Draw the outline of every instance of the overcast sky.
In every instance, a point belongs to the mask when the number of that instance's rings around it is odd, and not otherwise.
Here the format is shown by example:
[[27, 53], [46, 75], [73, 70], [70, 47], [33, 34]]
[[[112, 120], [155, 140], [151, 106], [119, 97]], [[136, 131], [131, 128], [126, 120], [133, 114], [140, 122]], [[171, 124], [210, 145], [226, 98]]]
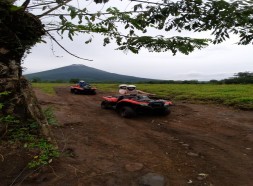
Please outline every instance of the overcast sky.
[[[43, 71], [61, 67], [73, 64], [80, 64], [106, 71], [126, 75], [156, 79], [173, 80], [200, 80], [221, 79], [231, 77], [234, 73], [248, 71], [253, 71], [253, 60], [252, 45], [244, 46], [239, 46], [235, 44], [238, 40], [234, 37], [226, 42], [218, 45], [211, 45], [201, 50], [196, 50], [192, 53], [188, 55], [184, 55], [179, 53], [174, 57], [171, 52], [161, 53], [150, 53], [146, 50], [142, 50], [139, 54], [135, 54], [128, 52], [127, 54], [122, 51], [114, 50], [117, 48], [116, 44], [111, 44], [104, 47], [102, 37], [95, 35], [91, 44], [84, 44], [85, 40], [85, 36], [76, 36], [72, 42], [67, 37], [62, 40], [59, 40], [62, 45], [71, 52], [81, 57], [90, 59], [94, 61], [85, 61], [71, 56], [65, 52], [54, 43], [52, 44], [50, 40], [46, 39], [47, 44], [41, 43], [32, 48], [31, 53], [25, 58], [23, 66], [27, 68], [24, 72], [25, 74], [30, 73]], [[201, 37], [212, 38], [208, 33], [192, 33], [186, 32], [184, 36]], [[109, 4], [105, 6], [101, 5], [95, 5], [94, 3], [89, 3], [87, 8], [92, 8], [92, 5], [100, 10], [106, 10], [106, 8]], [[131, 8], [129, 2], [120, 2], [120, 6], [127, 10]], [[171, 33], [162, 33], [167, 37], [178, 34], [169, 32]]]

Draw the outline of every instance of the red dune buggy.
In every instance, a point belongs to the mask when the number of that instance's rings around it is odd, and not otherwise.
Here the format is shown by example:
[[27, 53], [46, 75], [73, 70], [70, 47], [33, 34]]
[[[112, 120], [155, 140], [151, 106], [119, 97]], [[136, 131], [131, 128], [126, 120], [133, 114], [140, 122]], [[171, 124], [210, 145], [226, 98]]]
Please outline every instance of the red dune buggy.
[[96, 93], [96, 88], [91, 86], [92, 85], [86, 85], [82, 87], [79, 86], [81, 85], [76, 84], [78, 85], [74, 85], [70, 87], [70, 92], [74, 94], [80, 94], [95, 95]]
[[124, 95], [126, 96], [106, 96], [102, 98], [104, 99], [101, 103], [101, 108], [106, 109], [114, 109], [123, 117], [128, 118], [136, 116], [138, 114], [151, 114], [166, 115], [170, 114], [170, 109], [169, 107], [174, 104], [172, 102], [160, 99], [156, 100], [151, 99], [146, 96], [131, 96]]

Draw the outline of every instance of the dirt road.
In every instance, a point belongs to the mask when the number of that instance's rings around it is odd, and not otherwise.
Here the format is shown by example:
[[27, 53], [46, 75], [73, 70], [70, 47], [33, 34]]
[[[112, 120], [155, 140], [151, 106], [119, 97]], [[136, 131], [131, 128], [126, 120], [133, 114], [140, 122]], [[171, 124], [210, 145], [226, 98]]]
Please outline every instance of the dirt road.
[[[95, 96], [70, 94], [68, 88], [56, 88], [57, 96], [49, 96], [37, 90], [36, 94], [43, 107], [53, 106], [59, 127], [53, 127], [53, 132], [60, 149], [63, 153], [62, 157], [52, 164], [51, 168], [43, 170], [36, 180], [38, 185], [81, 186], [135, 186], [146, 183], [143, 179], [151, 179], [150, 183], [158, 177], [157, 185], [161, 184], [173, 186], [186, 185], [253, 186], [253, 111], [241, 111], [228, 108], [222, 106], [198, 104], [178, 103], [173, 107], [170, 115], [165, 117], [151, 116], [140, 116], [133, 119], [122, 119], [114, 110], [101, 110], [100, 105], [102, 95], [110, 95], [110, 93], [100, 92]], [[156, 173], [156, 177], [142, 178], [148, 173]]]

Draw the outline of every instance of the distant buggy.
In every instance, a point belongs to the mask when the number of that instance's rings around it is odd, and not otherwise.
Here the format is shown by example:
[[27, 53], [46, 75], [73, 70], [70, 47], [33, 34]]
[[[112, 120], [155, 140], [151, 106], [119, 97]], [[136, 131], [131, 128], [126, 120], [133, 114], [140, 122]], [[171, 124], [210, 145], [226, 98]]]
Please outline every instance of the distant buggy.
[[134, 96], [128, 95], [130, 96], [125, 95], [127, 96], [106, 96], [102, 98], [104, 99], [101, 103], [101, 108], [106, 109], [115, 109], [120, 115], [121, 116], [126, 118], [130, 118], [142, 113], [151, 114], [166, 115], [170, 114], [170, 106], [174, 104], [173, 103], [169, 101], [163, 100], [160, 99], [156, 100], [151, 99], [146, 96]]
[[80, 86], [79, 84], [75, 85], [74, 85], [70, 87], [70, 92], [74, 94], [82, 94], [91, 95], [95, 95], [96, 93], [96, 88], [91, 86], [91, 85], [88, 84], [84, 86]]

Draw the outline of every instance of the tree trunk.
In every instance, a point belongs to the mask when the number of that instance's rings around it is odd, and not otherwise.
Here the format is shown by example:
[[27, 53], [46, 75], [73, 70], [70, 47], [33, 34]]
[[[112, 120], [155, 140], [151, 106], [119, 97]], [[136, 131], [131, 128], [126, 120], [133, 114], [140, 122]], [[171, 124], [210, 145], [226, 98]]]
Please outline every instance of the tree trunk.
[[[41, 21], [35, 16], [27, 12], [23, 9], [13, 10], [14, 6], [6, 2], [1, 1], [0, 4], [0, 118], [9, 115], [13, 116], [21, 121], [26, 121], [30, 119], [36, 120], [39, 124], [44, 125], [47, 123], [31, 87], [30, 83], [22, 76], [22, 72], [21, 61], [24, 54], [29, 49], [40, 40], [42, 35], [45, 33]], [[0, 135], [6, 127], [0, 122]]]

